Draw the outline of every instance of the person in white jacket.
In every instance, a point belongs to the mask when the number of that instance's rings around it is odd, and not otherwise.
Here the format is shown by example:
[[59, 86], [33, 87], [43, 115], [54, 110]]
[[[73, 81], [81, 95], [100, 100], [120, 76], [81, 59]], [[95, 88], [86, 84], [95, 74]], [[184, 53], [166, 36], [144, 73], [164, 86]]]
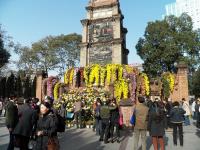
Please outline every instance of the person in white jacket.
[[191, 114], [190, 106], [189, 105], [188, 100], [187, 102], [185, 98], [183, 98], [182, 101], [183, 104], [182, 107], [186, 112], [184, 115], [184, 125], [186, 126], [190, 125], [190, 121], [189, 117]]

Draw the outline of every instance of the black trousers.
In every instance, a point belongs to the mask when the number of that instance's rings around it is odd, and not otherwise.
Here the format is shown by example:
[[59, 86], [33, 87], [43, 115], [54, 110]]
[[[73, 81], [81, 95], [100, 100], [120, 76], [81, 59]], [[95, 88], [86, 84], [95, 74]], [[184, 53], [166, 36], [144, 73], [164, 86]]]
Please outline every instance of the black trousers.
[[[100, 139], [104, 140], [103, 139], [105, 140], [103, 141], [108, 141], [108, 137], [109, 131], [110, 122], [109, 119], [102, 119], [102, 133], [101, 131]], [[105, 134], [105, 138], [104, 136]]]
[[200, 112], [197, 113], [197, 117], [196, 124], [197, 128], [200, 128]]
[[9, 132], [10, 136], [10, 140], [8, 145], [7, 150], [14, 150], [14, 137], [13, 132]]
[[118, 139], [120, 137], [120, 133], [119, 128], [119, 126], [120, 128], [119, 123], [111, 123], [110, 128], [110, 137], [113, 138], [114, 134], [114, 127], [116, 127], [116, 131], [117, 137]]
[[177, 132], [179, 132], [179, 135], [180, 145], [183, 146], [183, 127], [182, 123], [175, 123], [171, 124], [173, 125], [173, 141], [176, 146], [177, 144]]
[[28, 150], [29, 137], [27, 137], [19, 135], [15, 135], [15, 140], [18, 141], [18, 146], [20, 150]]

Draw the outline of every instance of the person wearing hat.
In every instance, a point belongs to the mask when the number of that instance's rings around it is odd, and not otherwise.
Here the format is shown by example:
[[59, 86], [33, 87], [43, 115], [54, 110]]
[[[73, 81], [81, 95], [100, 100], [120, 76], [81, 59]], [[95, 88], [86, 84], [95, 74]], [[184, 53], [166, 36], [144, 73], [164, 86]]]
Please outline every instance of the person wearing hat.
[[53, 115], [51, 111], [51, 104], [47, 102], [42, 102], [40, 106], [40, 115], [39, 119], [37, 123], [36, 134], [37, 138], [36, 143], [36, 150], [47, 150], [48, 142], [50, 139], [55, 141], [50, 143], [54, 143], [57, 145], [53, 145], [57, 148], [55, 149], [58, 150], [59, 148], [59, 144], [57, 136], [57, 128], [55, 120]]

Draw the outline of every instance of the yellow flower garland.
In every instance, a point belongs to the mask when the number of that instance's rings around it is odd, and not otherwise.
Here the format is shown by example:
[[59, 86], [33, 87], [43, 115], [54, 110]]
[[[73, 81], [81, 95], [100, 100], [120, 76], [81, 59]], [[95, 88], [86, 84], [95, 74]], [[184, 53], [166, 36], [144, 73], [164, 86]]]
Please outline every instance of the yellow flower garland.
[[87, 67], [89, 66], [85, 67], [83, 73], [85, 81], [86, 86], [89, 86], [89, 74], [88, 76], [89, 72], [89, 67]]
[[129, 75], [130, 74], [133, 73], [133, 67], [129, 66], [130, 65], [125, 65], [125, 69]]
[[57, 83], [56, 84], [54, 88], [54, 99], [57, 100], [58, 100], [59, 96], [59, 91], [58, 91], [60, 87], [61, 83], [59, 82]]
[[92, 85], [94, 82], [97, 87], [99, 84], [99, 76], [100, 66], [98, 64], [94, 64], [93, 66], [92, 64], [91, 71], [89, 77], [89, 83]]
[[174, 74], [167, 72], [168, 73], [164, 73], [163, 76], [168, 82], [170, 90], [170, 92], [173, 92], [175, 84], [175, 78]]
[[[114, 93], [117, 100], [118, 103], [121, 99], [121, 98], [126, 99], [128, 98], [129, 89], [128, 86], [128, 81], [124, 79], [120, 80], [119, 80], [115, 82], [114, 87]], [[123, 93], [123, 98], [122, 96]]]
[[127, 99], [128, 97], [129, 89], [128, 85], [128, 81], [124, 79], [123, 83], [122, 81], [123, 85], [122, 83], [123, 87], [123, 93], [124, 99]]
[[147, 96], [150, 94], [150, 89], [149, 80], [148, 76], [144, 73], [141, 73], [141, 75], [144, 79], [145, 88], [145, 92]]
[[106, 79], [107, 85], [110, 85], [111, 80], [112, 70], [111, 71], [112, 67], [111, 64], [107, 64], [109, 65], [106, 65], [106, 72], [107, 70]]
[[102, 86], [106, 85], [103, 83], [105, 83], [106, 69], [102, 66], [100, 69], [100, 85]]
[[121, 88], [123, 88], [120, 83], [120, 81], [116, 81], [114, 85], [114, 92], [117, 102], [119, 102], [121, 98], [122, 91], [123, 89]]
[[173, 92], [175, 83], [175, 76], [174, 75], [170, 73], [169, 75], [170, 85], [169, 83], [170, 89], [170, 91]]
[[[134, 67], [126, 65], [112, 64], [108, 64], [105, 66], [101, 66], [97, 64], [93, 64], [92, 66], [88, 66], [83, 69], [83, 78], [87, 87], [90, 88], [85, 92], [90, 96], [95, 93], [92, 87], [93, 84], [97, 86], [99, 86], [99, 84], [102, 86], [106, 85], [110, 85], [114, 83], [114, 93], [117, 98], [117, 99], [119, 102], [121, 98], [126, 99], [129, 97], [129, 82], [128, 84], [129, 79], [124, 79], [123, 76], [129, 77], [129, 75], [133, 73], [137, 73], [137, 69], [134, 68]], [[65, 72], [64, 78], [64, 82], [69, 84], [69, 86], [73, 85], [74, 80], [73, 78], [75, 74], [75, 69], [73, 68]], [[146, 74], [142, 74], [141, 78], [144, 83], [145, 90], [145, 94], [148, 95], [149, 95], [150, 91], [149, 82], [148, 78]], [[59, 96], [54, 95], [57, 97]]]
[[116, 72], [118, 69], [118, 80], [121, 79], [122, 79], [123, 75], [123, 69], [121, 65], [117, 64], [107, 64], [106, 67], [106, 81], [107, 85], [110, 85], [112, 80], [112, 84], [113, 83], [117, 80], [117, 76]]
[[111, 66], [112, 70], [111, 68], [111, 73], [112, 75], [111, 76], [113, 84], [117, 79], [116, 71], [118, 66], [116, 64], [112, 64]]
[[69, 80], [69, 84], [72, 85], [73, 83], [74, 72], [74, 68], [72, 68], [72, 70], [70, 72]]
[[120, 81], [123, 77], [123, 69], [122, 65], [118, 65], [118, 78]]

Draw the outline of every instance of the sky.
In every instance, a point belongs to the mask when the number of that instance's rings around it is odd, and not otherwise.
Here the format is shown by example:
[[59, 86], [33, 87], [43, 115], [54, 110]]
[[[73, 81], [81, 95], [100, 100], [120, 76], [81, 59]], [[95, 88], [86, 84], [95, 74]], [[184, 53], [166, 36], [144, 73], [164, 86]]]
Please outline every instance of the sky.
[[[6, 31], [8, 35], [13, 37], [14, 42], [22, 44], [24, 46], [31, 46], [32, 43], [37, 41], [49, 35], [55, 35], [75, 33], [82, 34], [82, 26], [79, 20], [86, 19], [86, 13], [85, 6], [87, 6], [89, 0], [0, 0], [0, 24], [2, 24], [2, 28]], [[153, 21], [162, 19], [162, 15], [165, 14], [165, 5], [176, 1], [174, 0], [120, 0], [120, 5], [122, 12], [124, 16], [124, 27], [128, 28], [127, 41], [127, 47], [130, 51], [129, 56], [129, 64], [136, 63], [142, 63], [142, 61], [136, 52], [135, 46], [137, 43], [139, 38], [143, 37], [146, 26], [149, 21]], [[13, 55], [12, 59], [16, 59], [16, 56], [12, 54]]]

